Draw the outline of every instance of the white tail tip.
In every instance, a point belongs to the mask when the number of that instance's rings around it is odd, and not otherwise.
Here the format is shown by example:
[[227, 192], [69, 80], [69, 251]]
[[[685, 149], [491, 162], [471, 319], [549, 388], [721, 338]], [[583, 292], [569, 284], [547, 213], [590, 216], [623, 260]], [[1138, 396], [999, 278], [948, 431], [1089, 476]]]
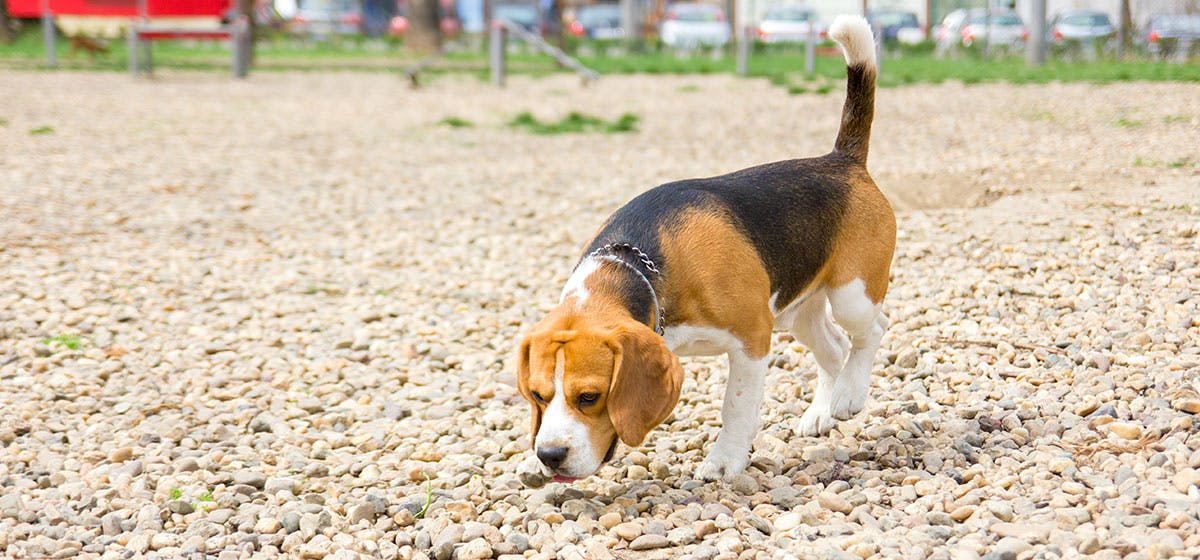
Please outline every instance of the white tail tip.
[[828, 35], [841, 46], [848, 66], [864, 65], [872, 68], [876, 67], [875, 43], [870, 26], [863, 17], [850, 15], [839, 15], [833, 21], [829, 28]]

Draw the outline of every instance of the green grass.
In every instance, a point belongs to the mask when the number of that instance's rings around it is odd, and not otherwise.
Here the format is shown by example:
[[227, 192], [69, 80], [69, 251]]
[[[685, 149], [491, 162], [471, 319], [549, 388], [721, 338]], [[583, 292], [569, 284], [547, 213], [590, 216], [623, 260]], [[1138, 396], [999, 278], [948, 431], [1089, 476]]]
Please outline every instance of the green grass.
[[432, 494], [431, 481], [427, 473], [423, 473], [426, 480], [426, 501], [422, 509], [414, 515], [415, 518], [420, 519], [426, 515], [432, 503]]
[[438, 122], [439, 125], [446, 126], [453, 128], [469, 128], [475, 126], [472, 122], [456, 116], [449, 116], [442, 119]]
[[83, 345], [83, 341], [80, 336], [71, 334], [65, 334], [63, 335], [59, 335], [42, 340], [42, 344], [47, 345], [55, 342], [61, 344], [71, 350], [79, 350]]
[[29, 130], [29, 135], [42, 135], [51, 134], [55, 131], [54, 127], [46, 125], [36, 127]]
[[1131, 119], [1123, 115], [1117, 118], [1114, 122], [1116, 126], [1128, 128], [1134, 128], [1143, 126], [1144, 122], [1137, 120]]
[[522, 112], [508, 122], [508, 126], [535, 134], [545, 135], [575, 133], [618, 133], [633, 132], [637, 130], [638, 116], [631, 113], [626, 113], [614, 121], [607, 121], [601, 118], [576, 112], [571, 112], [565, 117], [558, 121], [551, 121], [543, 122], [529, 112]]
[[7, 126], [8, 124], [8, 120], [5, 118], [0, 118], [0, 126]]
[[169, 492], [169, 496], [170, 500], [179, 500], [182, 496], [182, 490], [178, 488], [172, 488]]

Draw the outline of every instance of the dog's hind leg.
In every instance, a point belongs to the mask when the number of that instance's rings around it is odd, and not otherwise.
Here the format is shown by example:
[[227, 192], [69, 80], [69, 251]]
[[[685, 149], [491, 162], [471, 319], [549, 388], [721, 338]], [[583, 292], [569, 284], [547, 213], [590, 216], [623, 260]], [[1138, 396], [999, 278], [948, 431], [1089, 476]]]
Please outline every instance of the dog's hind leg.
[[817, 384], [812, 402], [801, 418], [799, 429], [800, 435], [809, 436], [824, 434], [835, 426], [833, 406], [841, 374], [851, 343], [831, 320], [827, 308], [827, 297], [823, 290], [809, 295], [799, 309], [790, 329], [794, 337], [812, 352], [819, 366]]
[[829, 299], [835, 321], [846, 330], [849, 335], [852, 347], [846, 362], [834, 386], [831, 405], [831, 411], [834, 418], [847, 419], [863, 409], [871, 384], [871, 371], [875, 355], [880, 346], [881, 339], [888, 325], [888, 320], [880, 305], [869, 299], [862, 280], [855, 280], [829, 291]]

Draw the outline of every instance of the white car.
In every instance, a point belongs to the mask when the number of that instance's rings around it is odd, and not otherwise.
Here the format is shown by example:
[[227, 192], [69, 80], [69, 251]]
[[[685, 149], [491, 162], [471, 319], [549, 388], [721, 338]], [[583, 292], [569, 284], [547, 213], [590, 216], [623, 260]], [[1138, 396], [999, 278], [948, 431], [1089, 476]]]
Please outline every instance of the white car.
[[989, 43], [993, 46], [1018, 47], [1027, 39], [1028, 34], [1021, 19], [1015, 11], [1004, 9], [993, 9], [989, 15], [985, 9], [974, 9], [970, 10], [955, 10], [946, 16], [936, 35], [939, 51], [957, 45], [968, 47], [977, 44]]
[[811, 32], [817, 41], [823, 41], [826, 31], [819, 22], [814, 11], [808, 8], [782, 6], [769, 9], [758, 27], [758, 40], [767, 43], [798, 42], [803, 43], [808, 41]]
[[660, 27], [660, 37], [664, 44], [671, 47], [722, 46], [730, 40], [731, 31], [723, 10], [716, 5], [688, 3], [684, 4], [674, 4], [668, 7]]

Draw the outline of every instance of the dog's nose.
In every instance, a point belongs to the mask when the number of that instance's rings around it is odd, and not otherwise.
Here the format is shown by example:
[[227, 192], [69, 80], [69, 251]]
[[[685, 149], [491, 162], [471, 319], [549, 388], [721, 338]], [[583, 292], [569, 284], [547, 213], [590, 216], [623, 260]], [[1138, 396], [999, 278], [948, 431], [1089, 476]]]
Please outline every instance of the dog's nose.
[[568, 453], [567, 447], [545, 447], [537, 449], [536, 454], [538, 458], [543, 464], [552, 469], [556, 469], [561, 466]]

